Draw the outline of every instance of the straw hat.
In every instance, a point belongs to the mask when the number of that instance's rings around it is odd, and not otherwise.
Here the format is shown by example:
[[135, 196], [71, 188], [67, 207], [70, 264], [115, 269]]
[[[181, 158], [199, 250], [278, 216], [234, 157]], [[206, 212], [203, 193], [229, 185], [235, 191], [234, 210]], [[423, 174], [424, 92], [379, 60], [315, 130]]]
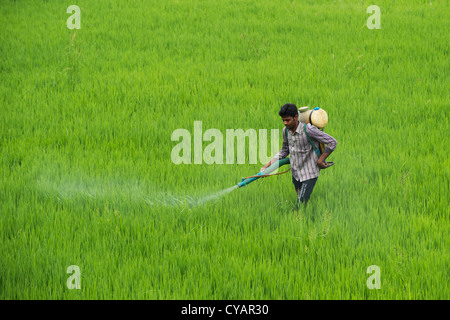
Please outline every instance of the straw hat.
[[328, 119], [327, 113], [322, 109], [317, 107], [312, 110], [308, 109], [310, 108], [306, 106], [304, 107], [299, 108], [299, 120], [303, 123], [310, 123], [318, 128], [322, 129], [327, 125]]

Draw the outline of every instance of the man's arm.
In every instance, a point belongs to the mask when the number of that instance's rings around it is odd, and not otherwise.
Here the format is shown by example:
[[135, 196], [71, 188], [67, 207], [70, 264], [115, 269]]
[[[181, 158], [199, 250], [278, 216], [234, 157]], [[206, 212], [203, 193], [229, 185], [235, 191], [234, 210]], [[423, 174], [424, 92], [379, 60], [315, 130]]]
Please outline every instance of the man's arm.
[[281, 159], [283, 159], [287, 157], [288, 154], [289, 156], [289, 149], [288, 142], [286, 136], [285, 130], [288, 130], [285, 128], [284, 127], [282, 131], [283, 139], [283, 143], [282, 148], [266, 165], [261, 168], [261, 171], [263, 171], [271, 165]]
[[306, 128], [308, 135], [312, 138], [324, 144], [327, 144], [327, 147], [325, 147], [324, 151], [317, 161], [317, 165], [322, 169], [327, 168], [328, 166], [325, 161], [328, 156], [335, 150], [337, 143], [336, 139], [331, 136], [320, 130], [316, 127], [309, 124], [308, 124]]
[[329, 166], [325, 161], [325, 159], [331, 154], [329, 153], [324, 153], [326, 152], [322, 153], [321, 158], [320, 156], [318, 160], [317, 161], [317, 165], [322, 169], [324, 169], [328, 167]]

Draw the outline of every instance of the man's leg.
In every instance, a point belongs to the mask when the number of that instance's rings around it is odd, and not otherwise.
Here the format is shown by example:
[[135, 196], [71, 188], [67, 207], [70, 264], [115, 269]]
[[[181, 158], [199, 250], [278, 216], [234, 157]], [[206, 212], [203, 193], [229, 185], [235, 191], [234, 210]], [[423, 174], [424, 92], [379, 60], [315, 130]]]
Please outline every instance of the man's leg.
[[301, 203], [302, 203], [305, 207], [310, 197], [314, 187], [317, 180], [317, 178], [315, 178], [301, 182], [296, 181], [293, 177], [293, 179], [294, 185], [298, 196], [297, 201], [297, 209], [300, 202]]

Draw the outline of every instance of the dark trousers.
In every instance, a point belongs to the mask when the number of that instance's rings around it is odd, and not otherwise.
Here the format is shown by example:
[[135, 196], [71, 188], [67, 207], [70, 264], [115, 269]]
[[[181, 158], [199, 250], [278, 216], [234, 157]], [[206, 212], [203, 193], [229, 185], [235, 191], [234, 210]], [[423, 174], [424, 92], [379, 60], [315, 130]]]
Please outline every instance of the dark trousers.
[[297, 208], [300, 202], [306, 206], [314, 187], [317, 180], [317, 178], [314, 178], [309, 180], [301, 181], [303, 182], [297, 181], [293, 176], [293, 182], [298, 196], [297, 201]]

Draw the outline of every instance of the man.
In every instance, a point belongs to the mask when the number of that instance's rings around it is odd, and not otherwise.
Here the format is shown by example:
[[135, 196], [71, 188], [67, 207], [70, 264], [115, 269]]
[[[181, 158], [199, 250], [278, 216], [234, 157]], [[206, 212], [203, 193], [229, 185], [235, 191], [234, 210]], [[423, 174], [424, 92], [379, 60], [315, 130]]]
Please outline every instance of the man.
[[309, 137], [317, 148], [320, 142], [327, 145], [320, 157], [316, 153], [306, 135], [303, 128], [304, 124], [299, 121], [298, 116], [298, 110], [295, 104], [286, 104], [281, 107], [279, 113], [285, 126], [283, 129], [283, 144], [282, 148], [273, 159], [266, 164], [262, 169], [263, 171], [273, 163], [290, 155], [290, 160], [293, 182], [298, 196], [297, 207], [300, 201], [306, 206], [319, 175], [319, 170], [327, 168], [329, 165], [324, 161], [335, 149], [337, 142], [334, 138], [320, 130], [315, 126], [310, 124], [306, 124], [306, 131]]

